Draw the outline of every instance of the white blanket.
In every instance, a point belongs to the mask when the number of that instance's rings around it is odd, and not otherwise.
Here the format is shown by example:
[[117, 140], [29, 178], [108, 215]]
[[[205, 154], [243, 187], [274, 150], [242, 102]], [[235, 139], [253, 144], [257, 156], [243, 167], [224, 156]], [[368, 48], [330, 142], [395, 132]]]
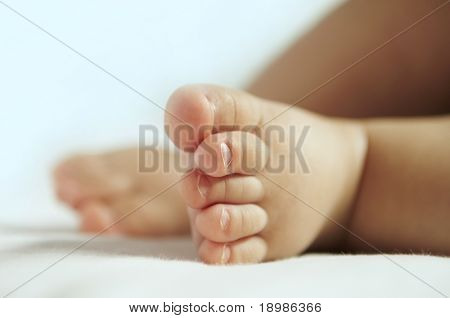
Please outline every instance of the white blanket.
[[158, 240], [139, 240], [116, 237], [98, 237], [63, 259], [60, 259], [92, 236], [78, 234], [71, 229], [4, 227], [0, 239], [2, 246], [0, 253], [0, 294], [5, 295], [53, 264], [53, 266], [9, 295], [19, 297], [207, 297], [439, 297], [443, 294], [450, 295], [450, 259], [430, 256], [394, 255], [385, 256], [379, 255], [366, 256], [338, 255], [306, 255], [286, 260], [256, 265], [226, 266], [208, 266], [196, 261], [193, 247], [188, 239]]

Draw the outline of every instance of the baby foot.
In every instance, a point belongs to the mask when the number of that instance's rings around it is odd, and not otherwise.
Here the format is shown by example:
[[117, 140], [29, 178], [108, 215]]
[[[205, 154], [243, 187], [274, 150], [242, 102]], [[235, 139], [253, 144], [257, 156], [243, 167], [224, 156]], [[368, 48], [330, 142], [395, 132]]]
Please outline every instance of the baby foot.
[[[170, 172], [164, 172], [160, 170], [153, 172], [138, 172], [138, 149], [128, 149], [124, 150], [96, 155], [84, 155], [74, 156], [61, 162], [54, 171], [55, 189], [58, 196], [61, 200], [79, 211], [82, 231], [98, 232], [107, 228], [106, 233], [120, 233], [134, 235], [178, 235], [187, 234], [189, 230], [188, 220], [185, 213], [185, 206], [176, 190], [170, 190], [146, 204], [110, 228], [110, 226], [118, 219], [131, 211], [178, 179], [180, 175], [174, 171]], [[161, 150], [159, 156], [168, 156], [173, 160], [174, 154]]]
[[349, 221], [351, 209], [362, 170], [367, 144], [365, 132], [357, 122], [327, 118], [308, 112], [296, 107], [278, 116], [288, 105], [261, 99], [243, 92], [210, 85], [196, 85], [180, 88], [169, 99], [166, 116], [166, 129], [170, 138], [180, 149], [193, 152], [195, 170], [188, 173], [181, 185], [181, 194], [187, 205], [194, 239], [198, 247], [198, 255], [206, 263], [252, 263], [294, 256], [309, 249], [339, 249], [346, 233], [330, 219], [345, 226]]

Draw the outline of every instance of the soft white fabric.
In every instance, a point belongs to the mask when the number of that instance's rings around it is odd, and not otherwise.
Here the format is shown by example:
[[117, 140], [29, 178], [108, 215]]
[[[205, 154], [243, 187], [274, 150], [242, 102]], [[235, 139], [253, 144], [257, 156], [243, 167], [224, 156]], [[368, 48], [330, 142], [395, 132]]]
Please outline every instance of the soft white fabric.
[[[207, 266], [195, 261], [194, 250], [188, 239], [160, 240], [136, 240], [114, 237], [101, 237], [93, 240], [15, 292], [10, 296], [79, 297], [437, 297], [441, 295], [393, 263], [394, 261], [445, 294], [450, 295], [450, 259], [426, 256], [388, 255], [392, 262], [383, 256], [308, 255], [281, 261], [256, 265], [234, 266]], [[0, 267], [0, 293], [4, 295], [56, 261], [91, 237], [78, 234], [68, 229], [11, 227], [2, 229], [0, 256], [2, 260]]]
[[[0, 159], [0, 292], [4, 295], [41, 271], [88, 238], [76, 232], [76, 217], [54, 199], [50, 177], [50, 171], [55, 162], [70, 152], [85, 150], [97, 151], [126, 144], [137, 145], [138, 125], [154, 124], [161, 128], [163, 112], [0, 4], [0, 110], [0, 141], [2, 152]], [[113, 2], [106, 0], [98, 1], [8, 0], [8, 4], [93, 61], [163, 106], [168, 95], [175, 87], [190, 82], [211, 82], [238, 87], [243, 86], [271, 59], [335, 5], [338, 0], [304, 1], [293, 0], [213, 1], [189, 0]], [[194, 252], [188, 240], [138, 240], [98, 237], [15, 292], [10, 296], [184, 296], [293, 296], [440, 296], [436, 292], [382, 256], [308, 255], [284, 261], [251, 266], [213, 267], [194, 262]], [[445, 293], [450, 294], [450, 259], [425, 256], [390, 256], [397, 262]]]

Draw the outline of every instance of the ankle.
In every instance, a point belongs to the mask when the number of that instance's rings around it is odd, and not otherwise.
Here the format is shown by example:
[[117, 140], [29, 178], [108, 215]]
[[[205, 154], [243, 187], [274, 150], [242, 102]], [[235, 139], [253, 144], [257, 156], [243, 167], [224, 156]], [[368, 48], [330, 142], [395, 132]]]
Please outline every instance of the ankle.
[[335, 123], [343, 128], [343, 144], [348, 146], [347, 150], [343, 159], [347, 161], [347, 165], [348, 169], [347, 173], [348, 177], [345, 186], [345, 190], [340, 201], [336, 204], [335, 209], [328, 214], [329, 218], [325, 223], [324, 227], [309, 249], [312, 251], [341, 251], [345, 250], [346, 242], [351, 235], [350, 228], [352, 221], [354, 208], [358, 199], [360, 186], [363, 176], [368, 148], [368, 136], [364, 122], [357, 120], [332, 119]]

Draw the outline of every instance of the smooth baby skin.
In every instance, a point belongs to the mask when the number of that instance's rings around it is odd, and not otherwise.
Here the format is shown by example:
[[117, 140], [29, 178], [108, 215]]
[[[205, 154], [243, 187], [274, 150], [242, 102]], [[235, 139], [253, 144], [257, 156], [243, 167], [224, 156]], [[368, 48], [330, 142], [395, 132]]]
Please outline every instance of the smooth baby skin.
[[[363, 127], [354, 122], [330, 119], [296, 108], [278, 117], [287, 105], [261, 99], [241, 91], [210, 85], [194, 85], [180, 88], [169, 99], [166, 116], [166, 125], [169, 136], [181, 150], [194, 150], [195, 169], [181, 183], [181, 194], [188, 206], [192, 227], [200, 258], [207, 263], [250, 263], [293, 256], [305, 251], [313, 246], [318, 249], [337, 249], [346, 234], [330, 220], [347, 225], [350, 210], [354, 200], [364, 161], [366, 149], [366, 139]], [[305, 126], [310, 127], [302, 148], [311, 172], [305, 173], [298, 158], [292, 156], [292, 145], [297, 143]], [[269, 133], [275, 127], [284, 133], [284, 138], [277, 138]], [[193, 133], [179, 133], [187, 123]], [[241, 130], [249, 125], [253, 125], [254, 131]], [[283, 158], [295, 161], [277, 162]]]
[[[139, 157], [138, 149], [127, 149], [118, 151], [99, 154], [81, 155], [73, 156], [61, 162], [54, 171], [55, 190], [60, 200], [68, 204], [80, 213], [80, 230], [88, 232], [101, 232], [114, 234], [157, 236], [185, 235], [189, 233], [189, 224], [185, 213], [186, 207], [175, 189], [171, 189], [161, 195], [156, 197], [158, 193], [177, 181], [181, 174], [174, 168], [174, 161], [178, 157], [172, 152], [160, 149], [157, 154], [160, 158], [159, 162], [163, 162], [164, 157], [169, 159], [167, 172], [162, 166], [151, 172], [139, 171], [138, 163]], [[155, 199], [139, 208], [143, 203], [153, 197]], [[121, 221], [114, 225], [112, 224], [123, 217]], [[131, 211], [135, 211], [128, 216], [124, 216]]]

